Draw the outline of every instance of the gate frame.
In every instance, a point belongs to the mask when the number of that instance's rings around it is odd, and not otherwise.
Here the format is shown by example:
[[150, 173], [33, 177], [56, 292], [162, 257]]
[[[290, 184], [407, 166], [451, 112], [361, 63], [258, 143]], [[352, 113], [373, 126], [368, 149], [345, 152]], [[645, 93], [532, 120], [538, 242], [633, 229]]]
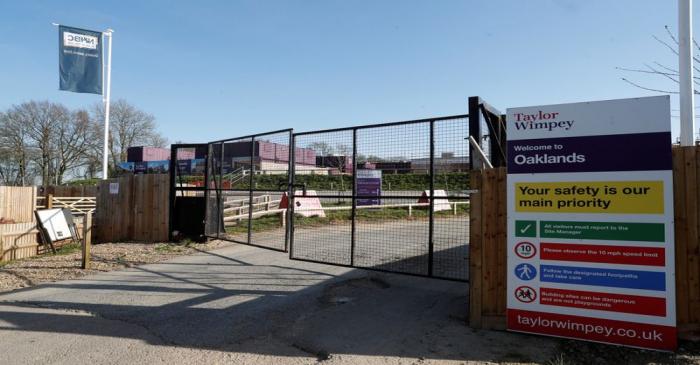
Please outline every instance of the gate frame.
[[[250, 162], [251, 170], [248, 189], [239, 189], [229, 188], [225, 191], [233, 191], [248, 192], [248, 219], [247, 242], [244, 242], [230, 238], [222, 237], [219, 233], [222, 227], [219, 224], [223, 225], [223, 213], [217, 223], [217, 236], [212, 236], [205, 233], [204, 237], [217, 239], [280, 252], [288, 252], [290, 246], [289, 229], [285, 227], [285, 238], [284, 249], [279, 249], [272, 247], [256, 244], [252, 242], [253, 198], [253, 193], [258, 192], [286, 192], [288, 197], [290, 196], [291, 186], [291, 177], [293, 174], [293, 160], [294, 153], [293, 140], [294, 132], [293, 127], [279, 130], [217, 140], [206, 143], [208, 152], [212, 144], [221, 144], [220, 161], [223, 161], [224, 153], [224, 143], [232, 141], [250, 139], [251, 148], [250, 155]], [[287, 171], [288, 175], [286, 190], [257, 189], [253, 188], [254, 178], [254, 171], [255, 147], [256, 137], [260, 137], [277, 134], [288, 133], [289, 137], [288, 167]], [[219, 187], [209, 188], [207, 183], [205, 190], [205, 198], [208, 204], [211, 190], [218, 194], [225, 190]], [[289, 227], [289, 209], [290, 203], [286, 210], [286, 226]], [[217, 176], [223, 177], [223, 163], [222, 162]], [[222, 201], [220, 197], [217, 200], [217, 209], [221, 207]], [[209, 175], [208, 163], [207, 159], [207, 166], [205, 176], [206, 181]], [[205, 222], [209, 218], [205, 215]], [[216, 178], [213, 183], [216, 185]], [[207, 209], [206, 214], [210, 211]]]
[[[434, 248], [434, 204], [435, 200], [434, 191], [435, 176], [434, 163], [435, 158], [434, 153], [435, 142], [434, 137], [435, 122], [457, 119], [466, 119], [468, 124], [471, 125], [470, 114], [458, 114], [446, 116], [373, 124], [300, 132], [292, 134], [293, 146], [296, 152], [296, 137], [300, 136], [335, 132], [352, 131], [353, 147], [352, 155], [353, 173], [353, 182], [352, 195], [348, 197], [342, 197], [352, 199], [351, 222], [350, 264], [342, 264], [325, 262], [317, 260], [297, 258], [293, 257], [294, 245], [294, 207], [293, 200], [296, 196], [293, 191], [293, 187], [298, 185], [295, 180], [296, 172], [294, 163], [291, 176], [290, 187], [291, 194], [288, 194], [290, 201], [288, 214], [289, 254], [289, 258], [293, 260], [337, 266], [420, 277], [468, 283], [470, 279], [463, 279], [435, 276], [433, 274]], [[369, 129], [422, 123], [429, 123], [430, 136], [429, 160], [430, 180], [429, 212], [428, 245], [428, 273], [424, 274], [395, 271], [370, 267], [360, 267], [354, 265], [354, 258], [356, 239], [356, 221], [357, 199], [363, 197], [357, 195], [357, 131], [363, 129]], [[416, 196], [405, 196], [397, 195], [389, 198], [402, 199], [414, 199]], [[318, 195], [319, 198], [337, 198], [337, 196], [323, 195]], [[465, 263], [465, 264], [469, 272], [469, 264]], [[468, 190], [469, 194], [474, 191]], [[469, 135], [471, 131], [468, 126]]]
[[[173, 233], [176, 227], [174, 227], [175, 215], [175, 207], [177, 196], [177, 192], [194, 191], [204, 191], [204, 199], [206, 199], [206, 191], [208, 184], [208, 176], [206, 168], [209, 160], [207, 143], [185, 143], [183, 144], [171, 144], [170, 149], [169, 174], [169, 203], [170, 201], [168, 216], [168, 237], [169, 241], [173, 241], [174, 239]], [[202, 187], [189, 187], [177, 186], [176, 176], [180, 176], [175, 171], [179, 172], [177, 161], [177, 150], [181, 148], [200, 148], [203, 147], [207, 150], [204, 157], [205, 163], [205, 170]], [[206, 216], [202, 217], [203, 223], [206, 219]]]

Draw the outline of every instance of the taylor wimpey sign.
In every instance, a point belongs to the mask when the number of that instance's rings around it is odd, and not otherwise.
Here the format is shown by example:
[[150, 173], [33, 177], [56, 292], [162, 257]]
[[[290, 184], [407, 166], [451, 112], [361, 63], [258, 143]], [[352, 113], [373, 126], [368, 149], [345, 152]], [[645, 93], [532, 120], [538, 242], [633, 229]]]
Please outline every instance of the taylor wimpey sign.
[[508, 109], [508, 330], [542, 334], [654, 349], [671, 350], [676, 349], [673, 216], [670, 117], [669, 96], [653, 97]]

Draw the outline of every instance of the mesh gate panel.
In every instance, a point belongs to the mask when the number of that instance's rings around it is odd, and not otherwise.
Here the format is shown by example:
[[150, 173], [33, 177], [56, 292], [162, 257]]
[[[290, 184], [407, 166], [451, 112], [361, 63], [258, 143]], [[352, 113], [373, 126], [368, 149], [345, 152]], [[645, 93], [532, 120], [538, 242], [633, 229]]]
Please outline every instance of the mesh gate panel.
[[290, 147], [291, 132], [282, 132], [255, 137], [255, 156], [253, 164], [250, 185], [253, 192], [252, 197], [251, 244], [271, 248], [286, 252], [288, 239], [286, 229], [287, 209], [283, 201], [288, 190], [289, 178], [289, 170], [291, 154]]
[[231, 139], [219, 142], [210, 143], [210, 161], [207, 171], [210, 183], [207, 190], [207, 226], [206, 231], [208, 236], [283, 251], [287, 250], [286, 218], [286, 208], [282, 207], [283, 196], [287, 190], [289, 182], [289, 166], [291, 155], [291, 129], [270, 133]]
[[[469, 169], [468, 122], [466, 116], [445, 118], [295, 134], [295, 164], [294, 183], [296, 187], [293, 206], [291, 258], [378, 270], [466, 281], [468, 277], [469, 211]], [[301, 165], [298, 159], [312, 149], [316, 155], [316, 165]], [[302, 184], [307, 188], [306, 194], [299, 188]], [[314, 198], [317, 206], [308, 208]]]
[[[433, 274], [438, 277], [444, 277], [464, 280], [468, 280], [469, 230], [469, 145], [468, 140], [463, 136], [468, 136], [468, 122], [466, 118], [434, 121], [434, 154], [434, 187], [437, 210], [434, 214], [433, 245]], [[440, 199], [443, 193], [448, 198]]]
[[[335, 132], [323, 132], [295, 136], [294, 167], [295, 190], [294, 195], [295, 204], [293, 208], [293, 233], [294, 244], [290, 253], [293, 258], [343, 265], [351, 265], [352, 204], [353, 184], [352, 174], [353, 164], [353, 132], [349, 130]], [[307, 207], [307, 203], [312, 203], [311, 193], [315, 195], [323, 208], [323, 212]], [[307, 190], [305, 196], [303, 187]]]

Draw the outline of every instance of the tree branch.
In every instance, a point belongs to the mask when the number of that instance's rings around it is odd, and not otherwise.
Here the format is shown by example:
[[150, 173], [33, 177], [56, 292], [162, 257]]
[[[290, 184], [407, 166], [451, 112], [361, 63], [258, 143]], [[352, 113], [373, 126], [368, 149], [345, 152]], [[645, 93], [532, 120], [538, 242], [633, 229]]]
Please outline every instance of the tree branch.
[[672, 91], [664, 90], [649, 88], [642, 86], [631, 81], [625, 78], [620, 78], [624, 81], [636, 87], [644, 90], [657, 92], [674, 94], [678, 94], [680, 92], [676, 91]]

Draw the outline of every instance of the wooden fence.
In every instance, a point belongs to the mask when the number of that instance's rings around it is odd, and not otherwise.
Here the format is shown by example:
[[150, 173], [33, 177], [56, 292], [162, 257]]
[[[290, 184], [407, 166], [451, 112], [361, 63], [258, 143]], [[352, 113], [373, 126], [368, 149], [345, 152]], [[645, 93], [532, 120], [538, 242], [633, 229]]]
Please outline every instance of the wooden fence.
[[36, 209], [66, 208], [70, 209], [74, 215], [84, 215], [89, 212], [94, 213], [96, 206], [96, 197], [68, 197], [54, 196], [50, 194], [46, 197], [37, 197]]
[[12, 220], [16, 222], [32, 222], [34, 219], [34, 212], [36, 205], [36, 187], [20, 187], [0, 186], [0, 218], [7, 220]]
[[84, 186], [49, 186], [43, 191], [43, 195], [46, 196], [50, 194], [55, 196], [66, 197], [93, 197], [97, 196], [98, 189], [98, 185], [88, 185]]
[[[47, 200], [37, 196], [37, 187], [12, 187], [0, 186], [0, 217], [5, 219], [14, 221], [14, 223], [0, 224], [0, 261], [6, 261], [30, 257], [40, 254], [44, 248], [40, 243], [34, 213], [37, 208], [46, 208], [45, 204]], [[49, 204], [56, 208], [70, 208], [76, 216], [86, 211], [94, 210], [95, 205], [93, 197], [83, 197], [79, 198], [58, 196], [52, 198]], [[54, 187], [53, 191], [57, 191], [68, 194], [83, 192], [90, 192], [91, 189], [75, 189], [71, 187]], [[82, 227], [82, 218], [76, 217], [76, 223]], [[96, 186], [92, 190], [96, 191]]]
[[[40, 187], [37, 199], [37, 208], [42, 209], [54, 205], [48, 201], [50, 197], [66, 199], [67, 198], [84, 198], [90, 200], [90, 199], [94, 200], [97, 195], [98, 189], [98, 185], [93, 185], [91, 186], [49, 186], [45, 188]], [[77, 214], [84, 214], [86, 210], [82, 209], [77, 209]], [[56, 207], [62, 207], [60, 201]]]
[[678, 147], [673, 149], [674, 199], [676, 283], [677, 321], [680, 333], [700, 330], [700, 247], [699, 243], [700, 235], [700, 179], [700, 152], [698, 147]]
[[[35, 222], [24, 222], [26, 223], [0, 224], [0, 261], [6, 261], [27, 258], [48, 252], [48, 246], [40, 244], [39, 232]], [[83, 232], [83, 217], [75, 217], [75, 222], [79, 232]], [[65, 240], [54, 244], [54, 248], [58, 248], [72, 242], [69, 240]]]
[[479, 191], [470, 195], [470, 243], [469, 248], [470, 268], [469, 318], [470, 326], [475, 328], [494, 329], [506, 329], [506, 262], [507, 258], [506, 249], [507, 236], [506, 169], [501, 168], [479, 171], [472, 171], [470, 175], [470, 188]]
[[0, 261], [6, 261], [24, 258], [34, 256], [38, 254], [39, 241], [38, 238], [38, 231], [34, 222], [24, 222], [26, 223], [0, 224]]
[[100, 182], [96, 203], [97, 207], [94, 218], [95, 222], [96, 238], [99, 242], [141, 241], [152, 242], [168, 241], [169, 199], [169, 176], [165, 174], [145, 174], [143, 175], [129, 175]]
[[[480, 191], [471, 195], [470, 238], [470, 325], [476, 328], [493, 329], [505, 329], [505, 322], [507, 237], [506, 232], [506, 168], [499, 168], [480, 171], [472, 171], [471, 176], [471, 187]], [[678, 147], [673, 149], [674, 204], [677, 323], [681, 337], [692, 332], [700, 331], [700, 159], [700, 147]]]

